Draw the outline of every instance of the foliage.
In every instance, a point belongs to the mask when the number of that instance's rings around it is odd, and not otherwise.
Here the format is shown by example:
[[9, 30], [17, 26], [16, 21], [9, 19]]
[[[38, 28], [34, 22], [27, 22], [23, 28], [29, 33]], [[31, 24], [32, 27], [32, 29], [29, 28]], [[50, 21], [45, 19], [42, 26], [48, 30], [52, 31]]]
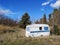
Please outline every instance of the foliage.
[[9, 26], [13, 26], [17, 25], [16, 21], [2, 14], [0, 14], [0, 24]]
[[43, 18], [40, 18], [40, 20], [35, 22], [35, 23], [40, 24], [47, 24], [46, 14], [44, 14]]
[[53, 33], [57, 35], [60, 35], [60, 31], [57, 25], [54, 25], [53, 29], [54, 27], [53, 32]]
[[49, 14], [49, 22], [51, 18], [51, 14]]
[[43, 24], [43, 18], [40, 19], [40, 24]]
[[19, 27], [24, 28], [26, 28], [26, 24], [27, 25], [31, 24], [30, 17], [28, 14], [29, 13], [25, 13], [22, 17], [19, 23]]
[[53, 15], [49, 14], [49, 22], [48, 23], [51, 27], [52, 23], [51, 25], [52, 21], [52, 16]]
[[52, 14], [53, 18], [52, 19], [53, 24], [52, 22], [53, 26], [55, 24], [59, 26], [60, 24], [60, 10], [56, 9], [55, 8]]
[[46, 15], [47, 14], [44, 14], [43, 19], [43, 24], [47, 24]]
[[50, 35], [51, 35], [55, 34], [53, 33], [53, 29], [50, 30]]
[[36, 19], [35, 24], [39, 24], [39, 21], [37, 20]]

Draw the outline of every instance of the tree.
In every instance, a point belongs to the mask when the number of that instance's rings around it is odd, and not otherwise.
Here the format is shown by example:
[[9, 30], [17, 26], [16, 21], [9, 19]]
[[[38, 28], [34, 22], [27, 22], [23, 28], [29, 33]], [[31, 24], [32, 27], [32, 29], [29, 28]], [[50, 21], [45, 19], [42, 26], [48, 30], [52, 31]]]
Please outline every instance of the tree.
[[42, 19], [41, 17], [39, 21], [35, 21], [39, 24], [47, 24], [46, 14], [45, 13]]
[[48, 23], [51, 27], [52, 23], [52, 16], [53, 15], [49, 14], [49, 21]]
[[35, 24], [39, 24], [39, 21], [37, 20], [36, 19]]
[[51, 14], [49, 14], [49, 23], [51, 19]]
[[19, 23], [19, 27], [24, 28], [26, 28], [27, 25], [31, 24], [30, 17], [28, 14], [29, 13], [25, 13], [22, 17]]
[[44, 14], [43, 19], [43, 24], [47, 24], [46, 15], [47, 14]]
[[60, 10], [56, 9], [54, 9], [52, 16], [53, 14], [53, 26], [55, 24], [59, 26], [60, 26]]
[[10, 18], [9, 17], [2, 14], [0, 14], [0, 24], [10, 26], [16, 26], [17, 25], [16, 21]]
[[43, 18], [41, 18], [39, 22], [41, 23], [39, 24], [43, 24]]

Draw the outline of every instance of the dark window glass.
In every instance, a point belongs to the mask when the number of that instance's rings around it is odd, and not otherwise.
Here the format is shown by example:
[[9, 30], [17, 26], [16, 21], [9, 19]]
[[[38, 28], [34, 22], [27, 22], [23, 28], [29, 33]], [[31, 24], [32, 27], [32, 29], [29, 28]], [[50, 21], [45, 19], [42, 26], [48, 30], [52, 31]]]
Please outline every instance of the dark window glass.
[[39, 30], [42, 30], [42, 27], [39, 27]]

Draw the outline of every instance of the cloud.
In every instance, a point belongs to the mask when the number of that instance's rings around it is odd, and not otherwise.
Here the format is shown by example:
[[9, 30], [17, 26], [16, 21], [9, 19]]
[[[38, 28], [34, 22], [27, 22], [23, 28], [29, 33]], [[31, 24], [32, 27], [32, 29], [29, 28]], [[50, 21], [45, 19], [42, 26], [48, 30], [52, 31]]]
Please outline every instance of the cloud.
[[47, 5], [51, 2], [50, 1], [42, 3], [42, 7], [43, 6]]
[[4, 15], [11, 14], [16, 14], [9, 9], [6, 9], [0, 8], [0, 14], [6, 14]]
[[60, 8], [60, 0], [58, 0], [54, 3], [51, 3], [50, 6], [54, 8]]

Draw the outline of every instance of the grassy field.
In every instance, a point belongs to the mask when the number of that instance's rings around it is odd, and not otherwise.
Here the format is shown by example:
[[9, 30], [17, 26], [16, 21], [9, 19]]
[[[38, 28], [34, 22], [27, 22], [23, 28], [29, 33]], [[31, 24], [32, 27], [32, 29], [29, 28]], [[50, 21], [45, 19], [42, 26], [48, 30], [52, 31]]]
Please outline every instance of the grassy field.
[[[42, 37], [34, 37], [36, 38], [27, 37], [29, 38], [25, 37], [25, 30], [20, 28], [21, 29], [15, 29], [18, 31], [14, 32], [10, 32], [2, 33], [0, 35], [0, 45], [60, 45], [60, 36], [56, 36], [52, 35], [54, 36]], [[9, 28], [10, 28], [10, 27], [9, 26]]]

